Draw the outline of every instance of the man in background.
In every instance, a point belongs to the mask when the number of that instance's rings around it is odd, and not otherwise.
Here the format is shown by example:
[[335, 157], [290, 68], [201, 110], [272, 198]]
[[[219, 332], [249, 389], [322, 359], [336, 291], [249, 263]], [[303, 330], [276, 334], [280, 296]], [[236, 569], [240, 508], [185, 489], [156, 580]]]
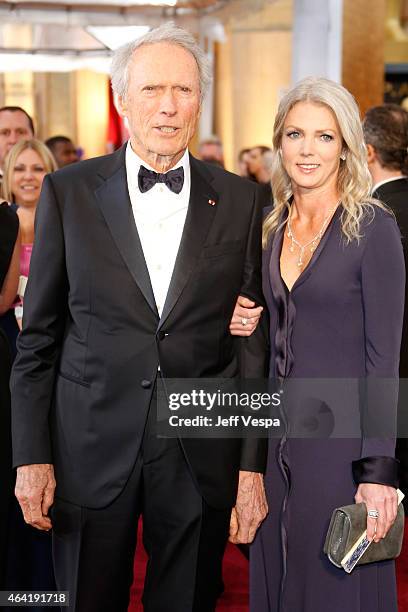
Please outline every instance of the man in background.
[[46, 146], [50, 149], [56, 161], [59, 169], [80, 160], [76, 149], [71, 139], [65, 136], [59, 135], [50, 138], [45, 141]]
[[249, 173], [249, 158], [251, 150], [250, 148], [244, 148], [239, 151], [238, 158], [238, 166], [239, 170], [238, 173], [241, 177], [250, 179], [255, 181], [255, 177]]
[[270, 172], [268, 168], [268, 163], [266, 163], [264, 158], [265, 154], [270, 154], [271, 150], [270, 148], [262, 145], [260, 146], [256, 146], [251, 149], [248, 155], [248, 162], [247, 160], [249, 174], [250, 173], [259, 184], [265, 184], [270, 182]]
[[217, 165], [224, 168], [224, 163], [223, 146], [221, 141], [218, 137], [214, 136], [200, 142], [198, 152], [198, 157], [203, 161]]
[[[380, 200], [390, 207], [395, 214], [401, 233], [406, 267], [408, 268], [408, 152], [408, 112], [396, 104], [386, 104], [368, 109], [363, 122], [364, 135], [367, 147], [368, 165], [373, 182], [372, 196]], [[406, 515], [408, 512], [408, 422], [407, 408], [408, 388], [407, 382], [408, 376], [408, 294], [406, 286], [404, 321], [400, 357], [400, 379], [403, 379], [400, 388], [399, 415], [399, 432], [402, 437], [397, 440], [397, 448], [396, 455], [401, 464], [400, 475], [401, 488], [406, 496], [404, 503]]]
[[34, 137], [34, 126], [33, 121], [29, 114], [22, 108], [18, 106], [5, 106], [0, 108], [0, 183], [2, 178], [2, 170], [5, 158], [7, 154], [14, 144], [23, 139], [29, 139]]

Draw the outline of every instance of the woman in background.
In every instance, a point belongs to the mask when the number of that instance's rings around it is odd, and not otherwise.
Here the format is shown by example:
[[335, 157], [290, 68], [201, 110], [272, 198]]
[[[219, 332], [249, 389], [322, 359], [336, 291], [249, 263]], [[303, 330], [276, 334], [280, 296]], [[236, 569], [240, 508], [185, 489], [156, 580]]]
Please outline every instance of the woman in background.
[[[397, 385], [404, 300], [404, 263], [400, 234], [393, 214], [371, 196], [371, 181], [367, 166], [367, 156], [357, 105], [347, 89], [321, 77], [304, 79], [282, 98], [275, 121], [273, 174], [274, 208], [267, 211], [263, 227], [263, 288], [270, 316], [271, 359], [269, 376], [284, 383], [283, 408], [291, 426], [304, 425], [303, 438], [299, 430], [280, 439], [270, 438], [265, 484], [270, 512], [257, 534], [250, 553], [251, 567], [250, 609], [254, 612], [397, 612], [394, 561], [385, 561], [356, 567], [350, 575], [331, 564], [322, 551], [332, 511], [341, 506], [364, 501], [367, 509], [367, 536], [377, 542], [386, 535], [397, 514], [398, 467], [394, 457], [395, 442], [392, 436], [381, 431], [359, 437], [361, 414], [370, 426], [378, 420], [387, 428], [396, 421], [396, 396], [382, 379], [392, 380], [392, 391]], [[242, 314], [236, 309], [231, 326], [231, 334], [248, 335], [248, 309]], [[353, 435], [333, 435], [333, 431], [345, 431], [354, 423]], [[342, 380], [347, 402], [336, 394]], [[329, 385], [319, 386], [319, 378]], [[287, 392], [294, 401], [288, 403]], [[307, 391], [313, 383], [313, 394]]]
[[[3, 184], [3, 194], [4, 198], [18, 207], [17, 212], [19, 218], [21, 233], [21, 249], [20, 272], [23, 281], [20, 285], [24, 288], [29, 272], [30, 261], [34, 239], [34, 222], [36, 209], [39, 199], [43, 180], [46, 174], [57, 169], [56, 163], [49, 149], [40, 141], [35, 139], [21, 141], [12, 147], [5, 160]], [[16, 309], [16, 317], [21, 329], [22, 311], [21, 304]]]

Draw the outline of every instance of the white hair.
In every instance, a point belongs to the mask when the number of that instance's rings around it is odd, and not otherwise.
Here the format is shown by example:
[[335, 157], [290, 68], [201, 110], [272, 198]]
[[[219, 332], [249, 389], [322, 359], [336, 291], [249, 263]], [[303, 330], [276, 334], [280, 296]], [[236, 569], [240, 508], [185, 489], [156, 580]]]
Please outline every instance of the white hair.
[[112, 89], [114, 93], [123, 98], [126, 97], [129, 82], [128, 67], [134, 51], [144, 45], [150, 45], [164, 42], [177, 45], [181, 47], [192, 54], [196, 62], [199, 74], [200, 91], [201, 99], [202, 100], [212, 79], [212, 73], [210, 63], [205, 53], [197, 43], [192, 34], [186, 30], [175, 25], [174, 22], [167, 22], [144, 35], [136, 40], [126, 44], [117, 49], [113, 55], [110, 72]]

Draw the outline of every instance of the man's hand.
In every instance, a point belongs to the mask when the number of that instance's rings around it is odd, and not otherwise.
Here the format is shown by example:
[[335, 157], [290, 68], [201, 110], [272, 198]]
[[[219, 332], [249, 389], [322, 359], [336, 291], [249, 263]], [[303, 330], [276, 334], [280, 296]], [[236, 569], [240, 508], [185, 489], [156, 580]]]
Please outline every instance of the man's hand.
[[243, 296], [239, 296], [237, 300], [236, 304], [229, 328], [232, 335], [241, 336], [250, 336], [256, 328], [258, 324], [263, 308], [262, 306], [256, 307], [255, 302], [254, 302]]
[[25, 522], [40, 530], [48, 531], [52, 528], [51, 519], [47, 516], [54, 499], [54, 492], [56, 484], [54, 476], [53, 464], [32, 464], [18, 467], [15, 491], [15, 494], [22, 510]]
[[367, 483], [361, 483], [358, 488], [355, 497], [356, 503], [364, 502], [368, 511], [373, 510], [378, 511], [378, 519], [367, 517], [367, 538], [377, 543], [385, 536], [396, 519], [398, 507], [398, 499], [396, 489], [392, 487], [383, 485]]
[[235, 507], [232, 509], [230, 525], [230, 533], [229, 540], [235, 544], [244, 544], [252, 542], [258, 528], [267, 515], [268, 509], [265, 493], [263, 479], [263, 475], [255, 472], [240, 471], [237, 498]]

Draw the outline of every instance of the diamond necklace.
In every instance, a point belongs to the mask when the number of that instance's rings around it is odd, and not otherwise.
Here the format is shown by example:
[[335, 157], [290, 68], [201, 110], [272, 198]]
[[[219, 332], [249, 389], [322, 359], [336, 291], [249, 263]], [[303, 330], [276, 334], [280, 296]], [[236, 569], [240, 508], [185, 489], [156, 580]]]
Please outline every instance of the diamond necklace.
[[316, 250], [317, 246], [321, 239], [326, 226], [333, 212], [337, 208], [338, 202], [336, 206], [331, 209], [328, 214], [325, 218], [321, 227], [319, 231], [314, 238], [303, 245], [295, 238], [291, 225], [291, 220], [292, 208], [290, 209], [287, 221], [287, 237], [291, 240], [291, 244], [289, 248], [290, 252], [293, 253], [295, 245], [299, 248], [299, 255], [297, 265], [300, 269], [304, 264], [303, 260], [305, 249], [310, 246], [310, 252], [312, 253]]

